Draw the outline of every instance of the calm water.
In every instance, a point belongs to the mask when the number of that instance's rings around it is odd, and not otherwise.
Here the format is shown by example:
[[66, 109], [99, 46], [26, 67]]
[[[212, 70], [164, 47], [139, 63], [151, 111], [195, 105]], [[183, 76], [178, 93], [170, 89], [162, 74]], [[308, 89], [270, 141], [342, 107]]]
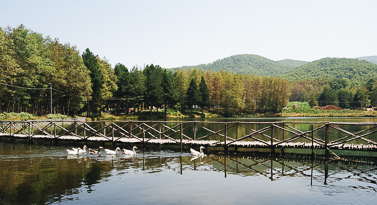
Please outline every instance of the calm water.
[[371, 163], [365, 165], [333, 161], [298, 161], [278, 158], [260, 157], [238, 157], [211, 155], [202, 158], [192, 159], [188, 153], [173, 152], [168, 150], [139, 152], [135, 158], [89, 156], [85, 157], [67, 156], [66, 149], [71, 147], [43, 145], [31, 145], [19, 143], [0, 142], [0, 204], [176, 204], [376, 204], [377, 196], [377, 167]]

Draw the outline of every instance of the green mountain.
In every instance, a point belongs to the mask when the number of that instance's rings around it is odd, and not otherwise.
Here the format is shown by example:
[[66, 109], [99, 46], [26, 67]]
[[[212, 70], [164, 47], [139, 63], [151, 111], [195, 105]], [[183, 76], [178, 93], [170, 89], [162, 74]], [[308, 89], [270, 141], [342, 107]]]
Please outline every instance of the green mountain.
[[297, 81], [307, 79], [316, 79], [320, 78], [325, 79], [349, 79], [350, 86], [358, 86], [366, 83], [369, 79], [373, 78], [377, 78], [377, 64], [372, 63], [364, 60], [345, 58], [324, 58], [306, 64], [288, 72], [281, 77], [283, 77], [291, 81]]
[[183, 69], [196, 68], [204, 70], [210, 70], [214, 72], [221, 71], [228, 71], [233, 73], [237, 73], [253, 75], [270, 76], [276, 76], [281, 75], [297, 67], [306, 63], [307, 62], [302, 61], [288, 60], [274, 61], [263, 57], [258, 55], [247, 54], [237, 55], [228, 57], [223, 59], [217, 60], [212, 63], [208, 64], [202, 64], [194, 66], [185, 66], [177, 68], [171, 68], [175, 70]]
[[365, 57], [360, 57], [356, 59], [363, 60], [364, 60], [377, 64], [377, 56], [363, 56]]
[[285, 60], [275, 61], [284, 66], [292, 67], [293, 68], [301, 66], [307, 64], [305, 63], [309, 63], [307, 61], [303, 61], [288, 59], [283, 59]]

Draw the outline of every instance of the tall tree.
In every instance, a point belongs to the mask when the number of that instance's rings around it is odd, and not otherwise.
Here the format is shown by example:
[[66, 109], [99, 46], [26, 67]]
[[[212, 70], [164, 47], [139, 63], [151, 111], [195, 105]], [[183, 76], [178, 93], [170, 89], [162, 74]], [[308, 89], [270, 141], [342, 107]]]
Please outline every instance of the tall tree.
[[111, 66], [106, 59], [100, 59], [97, 55], [97, 61], [101, 72], [102, 78], [102, 83], [100, 97], [101, 95], [101, 105], [105, 108], [104, 104], [108, 99], [112, 97], [114, 92], [118, 89], [118, 87], [116, 83], [117, 81], [117, 77], [115, 74], [114, 70]]
[[146, 91], [145, 89], [144, 99], [146, 103], [150, 105], [151, 113], [152, 114], [153, 105], [154, 106], [159, 107], [163, 102], [163, 95], [162, 78], [162, 69], [160, 66], [151, 64], [152, 65], [147, 65], [144, 70], [145, 79]]
[[[127, 67], [120, 63], [119, 63], [115, 65], [114, 70], [118, 80], [117, 83], [118, 88], [116, 92], [115, 91], [115, 96], [118, 98], [126, 98], [127, 110], [126, 108], [127, 115], [129, 110], [128, 107], [128, 99], [130, 96], [131, 91], [130, 78], [131, 77]], [[117, 104], [117, 110], [118, 112], [120, 108], [120, 104]]]
[[167, 113], [167, 108], [170, 102], [171, 103], [172, 103], [174, 95], [174, 92], [173, 83], [170, 75], [165, 69], [163, 73], [162, 85], [164, 93], [165, 111], [165, 117]]
[[211, 102], [209, 90], [207, 86], [207, 84], [203, 76], [202, 75], [201, 80], [199, 86], [199, 95], [200, 93], [199, 101], [202, 109], [202, 113], [203, 115], [203, 110], [205, 106], [210, 106]]
[[178, 70], [175, 75], [175, 77], [173, 81], [175, 90], [176, 95], [177, 93], [177, 98], [179, 105], [179, 106], [181, 109], [183, 105], [184, 106], [186, 98], [186, 94], [189, 84], [187, 74], [184, 70]]
[[135, 109], [136, 112], [136, 105], [138, 109], [139, 108], [140, 108], [142, 101], [143, 96], [145, 92], [145, 79], [144, 72], [140, 70], [136, 67], [133, 67], [130, 74], [130, 94], [133, 98], [134, 105], [133, 106]]
[[91, 107], [91, 111], [96, 115], [100, 113], [101, 107], [101, 91], [103, 82], [103, 78], [96, 56], [90, 51], [88, 47], [82, 55], [82, 58], [85, 65], [90, 71], [90, 75], [92, 84], [92, 90], [93, 90], [91, 103], [89, 104], [88, 102], [87, 106], [92, 106]]
[[187, 98], [186, 99], [186, 104], [190, 109], [191, 107], [191, 114], [193, 110], [193, 106], [198, 104], [199, 100], [199, 94], [197, 86], [195, 79], [192, 79], [190, 82], [189, 86], [186, 93]]

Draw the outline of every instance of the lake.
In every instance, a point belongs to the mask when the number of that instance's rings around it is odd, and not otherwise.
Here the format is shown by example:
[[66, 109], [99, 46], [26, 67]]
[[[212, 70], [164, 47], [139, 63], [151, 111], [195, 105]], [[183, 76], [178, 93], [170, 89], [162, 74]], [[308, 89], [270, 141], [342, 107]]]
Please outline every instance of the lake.
[[103, 156], [67, 156], [66, 149], [71, 147], [43, 145], [31, 145], [19, 143], [0, 142], [0, 204], [155, 204], [294, 204], [375, 204], [377, 188], [377, 167], [373, 162], [355, 163], [336, 161], [324, 161], [298, 160], [264, 156], [237, 156], [209, 155], [202, 158], [193, 159], [188, 153], [175, 152], [167, 150], [138, 152], [135, 158]]
[[[272, 156], [268, 154], [253, 154], [236, 156], [209, 154], [201, 158], [192, 158], [188, 152], [180, 152], [168, 150], [138, 150], [136, 157], [116, 156], [68, 156], [66, 150], [73, 147], [66, 145], [55, 146], [48, 144], [37, 143], [33, 145], [19, 142], [11, 142], [4, 140], [0, 142], [0, 204], [112, 204], [116, 203], [125, 204], [375, 204], [377, 188], [377, 158], [369, 157], [340, 160], [324, 160], [293, 156]], [[316, 121], [349, 122], [375, 122], [377, 118], [249, 118], [242, 121]], [[240, 121], [242, 120], [227, 118], [214, 121]]]

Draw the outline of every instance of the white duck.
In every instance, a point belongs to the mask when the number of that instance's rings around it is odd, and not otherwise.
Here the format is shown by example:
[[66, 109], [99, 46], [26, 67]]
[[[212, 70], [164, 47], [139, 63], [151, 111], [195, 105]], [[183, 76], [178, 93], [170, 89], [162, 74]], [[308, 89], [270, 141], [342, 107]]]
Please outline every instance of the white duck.
[[82, 149], [80, 148], [76, 149], [72, 148], [72, 150], [67, 150], [69, 149], [66, 150], [68, 155], [78, 155], [78, 151]]
[[122, 150], [122, 154], [127, 155], [131, 155], [136, 156], [136, 150], [134, 149], [139, 149], [135, 146], [133, 146], [132, 150], [124, 149]]
[[119, 152], [117, 151], [120, 151], [120, 148], [118, 147], [113, 151], [114, 150], [105, 149], [106, 156], [107, 155], [115, 155]]
[[79, 148], [72, 148], [72, 150], [77, 152], [77, 154], [87, 153], [86, 152], [86, 150], [87, 146], [85, 145], [84, 144], [83, 149]]
[[203, 149], [206, 149], [202, 146], [200, 146], [200, 152], [195, 150], [191, 148], [190, 147], [191, 155], [194, 156], [204, 156]]

